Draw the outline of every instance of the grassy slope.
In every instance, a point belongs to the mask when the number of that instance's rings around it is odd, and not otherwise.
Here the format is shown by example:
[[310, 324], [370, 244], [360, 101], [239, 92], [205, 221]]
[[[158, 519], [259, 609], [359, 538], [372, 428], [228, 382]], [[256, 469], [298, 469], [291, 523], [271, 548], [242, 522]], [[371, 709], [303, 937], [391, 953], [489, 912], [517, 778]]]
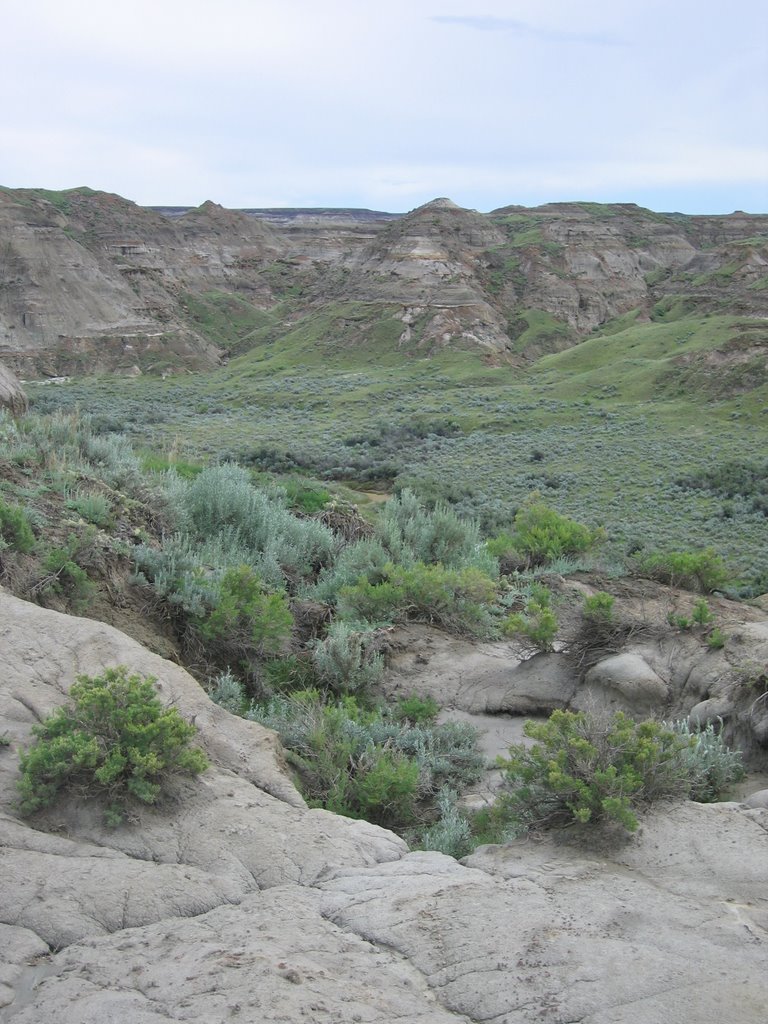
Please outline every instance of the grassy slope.
[[[142, 444], [212, 457], [245, 456], [264, 445], [301, 455], [317, 473], [331, 465], [335, 477], [356, 478], [360, 460], [383, 458], [380, 439], [387, 430], [416, 431], [419, 436], [394, 441], [384, 454], [396, 464], [399, 483], [409, 482], [429, 495], [447, 494], [463, 512], [480, 515], [490, 529], [509, 519], [524, 496], [537, 487], [556, 508], [593, 523], [604, 523], [619, 552], [635, 541], [671, 546], [715, 545], [743, 572], [768, 571], [765, 519], [736, 504], [725, 519], [721, 500], [701, 492], [684, 492], [673, 484], [679, 476], [720, 461], [752, 455], [768, 440], [768, 385], [726, 397], [685, 390], [676, 360], [723, 348], [736, 335], [765, 325], [733, 317], [684, 318], [668, 323], [639, 323], [630, 315], [572, 349], [542, 358], [528, 370], [487, 365], [474, 354], [452, 352], [428, 358], [397, 348], [401, 323], [389, 316], [372, 323], [364, 304], [341, 304], [293, 324], [287, 334], [268, 323], [252, 331], [253, 348], [213, 375], [124, 381], [106, 379], [29, 388], [39, 408], [80, 403], [113, 429], [124, 427]], [[709, 376], [716, 382], [723, 372], [715, 367]]]

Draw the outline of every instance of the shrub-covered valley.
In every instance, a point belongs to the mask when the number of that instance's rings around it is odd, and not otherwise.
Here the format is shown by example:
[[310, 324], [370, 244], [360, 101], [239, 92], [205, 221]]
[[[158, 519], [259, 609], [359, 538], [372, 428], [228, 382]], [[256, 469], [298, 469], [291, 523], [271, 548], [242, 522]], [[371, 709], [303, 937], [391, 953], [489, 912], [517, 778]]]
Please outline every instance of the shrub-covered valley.
[[0, 189], [0, 819], [0, 1021], [179, 1020], [435, 1022], [608, 1022], [725, 1019], [751, 1024], [765, 1020], [765, 846], [768, 823], [768, 310], [768, 217], [686, 217], [619, 205], [568, 203], [479, 214], [439, 199], [404, 216], [357, 210], [144, 209], [104, 192]]
[[[766, 218], [660, 215], [628, 205], [558, 204], [533, 210], [511, 207], [484, 216], [439, 199], [403, 217], [360, 211], [226, 211], [208, 202], [197, 210], [147, 210], [85, 188], [65, 193], [3, 190], [2, 358], [26, 378], [32, 413], [2, 421], [2, 582], [22, 597], [112, 622], [187, 666], [219, 704], [278, 729], [308, 800], [397, 828], [419, 843], [431, 829], [446, 828], [459, 847], [504, 833], [508, 820], [471, 825], [456, 809], [457, 794], [481, 777], [484, 765], [470, 725], [441, 721], [435, 699], [415, 692], [387, 704], [378, 685], [390, 657], [392, 627], [419, 622], [469, 640], [507, 644], [523, 659], [565, 651], [575, 679], [635, 638], [688, 632], [704, 650], [721, 651], [729, 638], [704, 594], [750, 599], [768, 590], [767, 502]], [[628, 579], [646, 579], [696, 592], [689, 601], [667, 598], [666, 621], [630, 621], [615, 600]], [[593, 593], [577, 594], [563, 580], [586, 579]], [[558, 744], [585, 725], [564, 720]], [[629, 803], [608, 815], [630, 823]], [[595, 811], [575, 803], [576, 820]]]

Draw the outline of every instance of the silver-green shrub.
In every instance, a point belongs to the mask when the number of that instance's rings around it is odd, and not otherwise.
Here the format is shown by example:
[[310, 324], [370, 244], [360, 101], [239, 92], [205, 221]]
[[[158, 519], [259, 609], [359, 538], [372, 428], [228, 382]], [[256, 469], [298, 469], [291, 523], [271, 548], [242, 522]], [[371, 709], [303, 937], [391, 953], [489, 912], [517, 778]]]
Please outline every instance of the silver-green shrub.
[[285, 747], [301, 757], [304, 773], [313, 776], [310, 785], [313, 795], [324, 785], [330, 786], [330, 780], [322, 781], [332, 765], [355, 763], [366, 751], [388, 749], [415, 761], [419, 768], [417, 794], [421, 798], [433, 797], [443, 785], [462, 786], [478, 781], [484, 771], [485, 760], [478, 747], [478, 731], [466, 723], [449, 722], [438, 725], [428, 724], [413, 726], [397, 720], [392, 709], [363, 710], [352, 695], [335, 702], [325, 701], [317, 691], [310, 690], [274, 696], [264, 703], [252, 703], [247, 717], [277, 731]]
[[384, 669], [382, 654], [370, 651], [370, 643], [375, 633], [371, 630], [358, 630], [343, 621], [337, 620], [331, 624], [326, 637], [315, 644], [312, 651], [312, 659], [319, 681], [338, 693], [353, 693], [364, 690], [379, 681]]
[[206, 469], [191, 481], [169, 474], [167, 481], [168, 498], [179, 530], [200, 542], [208, 542], [215, 537], [222, 537], [249, 556], [237, 560], [247, 562], [267, 581], [276, 583], [278, 574], [282, 581], [308, 574], [314, 567], [330, 564], [339, 546], [331, 531], [315, 520], [297, 518], [288, 511], [277, 496], [270, 496], [253, 486], [246, 471], [232, 463]]
[[407, 567], [415, 563], [439, 564], [451, 569], [476, 568], [491, 578], [498, 577], [498, 563], [488, 552], [481, 538], [478, 524], [472, 520], [460, 518], [448, 505], [437, 504], [433, 511], [423, 507], [414, 493], [406, 488], [400, 495], [386, 503], [376, 525], [376, 536], [390, 554], [392, 560]]
[[214, 679], [213, 684], [209, 691], [209, 696], [212, 701], [234, 714], [242, 713], [245, 696], [244, 687], [228, 668], [226, 671], [221, 673]]
[[386, 577], [386, 565], [391, 561], [391, 557], [380, 541], [373, 539], [363, 539], [342, 549], [333, 566], [322, 571], [317, 584], [308, 591], [308, 596], [330, 605], [335, 604], [342, 588], [353, 585], [363, 577], [373, 584], [380, 582]]
[[[688, 744], [683, 747], [679, 755], [681, 765], [689, 780], [689, 798], [699, 802], [713, 802], [734, 783], [743, 778], [745, 773], [741, 752], [729, 748], [713, 722], [709, 722], [702, 728], [692, 727], [687, 719], [672, 722], [669, 726], [673, 732], [687, 740]], [[721, 729], [723, 720], [718, 720]]]
[[427, 851], [435, 851], [458, 859], [468, 854], [473, 849], [474, 843], [469, 821], [457, 806], [457, 793], [445, 785], [437, 794], [436, 803], [440, 817], [435, 823], [423, 831], [418, 842], [418, 848]]

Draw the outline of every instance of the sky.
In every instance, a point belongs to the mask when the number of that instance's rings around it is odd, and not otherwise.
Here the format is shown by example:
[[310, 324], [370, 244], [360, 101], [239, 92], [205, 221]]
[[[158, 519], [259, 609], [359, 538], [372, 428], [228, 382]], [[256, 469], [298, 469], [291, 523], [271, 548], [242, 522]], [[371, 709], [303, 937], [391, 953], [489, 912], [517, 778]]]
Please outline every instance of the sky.
[[763, 0], [330, 0], [12, 0], [0, 0], [0, 186], [62, 189], [84, 185], [119, 194], [142, 205], [197, 205], [209, 199], [228, 207], [363, 207], [402, 213], [441, 195], [479, 211], [558, 201], [633, 202], [660, 211], [692, 213], [768, 212], [768, 4]]

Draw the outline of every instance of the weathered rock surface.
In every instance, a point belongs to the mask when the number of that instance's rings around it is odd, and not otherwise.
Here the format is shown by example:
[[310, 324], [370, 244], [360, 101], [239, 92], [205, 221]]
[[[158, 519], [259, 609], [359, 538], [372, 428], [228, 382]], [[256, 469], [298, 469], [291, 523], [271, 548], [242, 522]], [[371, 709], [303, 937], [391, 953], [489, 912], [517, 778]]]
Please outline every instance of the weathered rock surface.
[[[113, 1020], [157, 1024], [161, 1021], [348, 1022], [431, 1024], [493, 1020], [507, 1024], [669, 1024], [708, 1024], [716, 1015], [732, 1024], [762, 1024], [768, 1011], [765, 963], [768, 950], [768, 810], [734, 805], [664, 807], [647, 819], [638, 835], [621, 844], [588, 849], [549, 839], [480, 849], [463, 865], [439, 854], [409, 854], [400, 839], [374, 826], [307, 809], [287, 777], [272, 733], [214, 707], [190, 676], [109, 627], [30, 606], [0, 591], [0, 643], [6, 662], [0, 681], [0, 729], [13, 743], [0, 753], [0, 1021], [27, 1024], [53, 1019], [65, 1024], [99, 1024]], [[13, 808], [16, 745], [27, 741], [32, 724], [63, 700], [77, 673], [93, 673], [118, 662], [158, 676], [162, 696], [195, 720], [213, 767], [197, 780], [181, 783], [158, 808], [147, 808], [115, 831], [103, 828], [96, 802], [66, 800], [44, 815], [20, 822]]]
[[[671, 812], [661, 809], [648, 818], [636, 840], [602, 854], [572, 849], [550, 842], [482, 848], [466, 863], [505, 880], [519, 898], [511, 909], [523, 931], [507, 955], [514, 957], [527, 995], [542, 1008], [543, 1019], [557, 1021], [583, 1020], [593, 1024], [676, 1021], [705, 1021], [712, 1012], [735, 1024], [745, 1024], [768, 1010], [768, 982], [760, 970], [768, 939], [767, 904], [760, 890], [768, 844], [765, 812], [752, 819], [732, 805], [685, 805]], [[528, 1021], [531, 1002], [526, 1000], [509, 1021]], [[506, 1007], [520, 996], [499, 992], [492, 1005]], [[590, 999], [597, 988], [603, 993], [597, 1006]]]
[[102, 807], [95, 802], [64, 800], [29, 823], [14, 821], [16, 761], [6, 749], [0, 759], [0, 811], [5, 812], [3, 863], [6, 883], [0, 896], [3, 920], [33, 929], [55, 947], [86, 935], [163, 918], [169, 907], [188, 916], [223, 902], [237, 902], [246, 892], [292, 881], [309, 884], [341, 862], [401, 856], [406, 846], [397, 836], [363, 822], [354, 822], [320, 810], [308, 810], [285, 771], [276, 737], [269, 731], [231, 715], [211, 703], [197, 683], [180, 668], [152, 654], [110, 626], [37, 608], [0, 591], [0, 647], [7, 654], [0, 691], [0, 730], [15, 746], [28, 742], [32, 726], [58, 706], [79, 674], [92, 674], [121, 663], [140, 673], [156, 675], [161, 698], [180, 708], [199, 728], [199, 741], [211, 760], [211, 769], [195, 782], [180, 782], [158, 807], [137, 808], [129, 825], [114, 830], [104, 827]]
[[387, 671], [380, 685], [382, 695], [395, 699], [416, 693], [431, 696], [449, 711], [460, 711], [484, 729], [483, 716], [537, 716], [558, 708], [623, 710], [635, 717], [690, 718], [692, 722], [717, 724], [729, 744], [741, 750], [754, 769], [768, 768], [768, 619], [761, 609], [711, 596], [708, 602], [727, 639], [722, 650], [711, 650], [702, 631], [678, 631], [668, 625], [669, 611], [690, 614], [695, 595], [648, 581], [623, 581], [616, 587], [615, 617], [627, 626], [613, 650], [585, 663], [573, 655], [583, 597], [591, 589], [578, 581], [552, 583], [559, 592], [558, 612], [564, 625], [559, 644], [569, 649], [522, 659], [512, 643], [478, 643], [449, 636], [430, 626], [412, 625], [396, 628], [390, 642]]
[[532, 714], [567, 706], [575, 694], [577, 681], [563, 658], [557, 654], [540, 655], [522, 661], [509, 643], [476, 643], [448, 635], [436, 628], [420, 625], [398, 626], [388, 651], [388, 670], [382, 687], [389, 697], [402, 697], [417, 693], [421, 696], [431, 696], [442, 706], [479, 714]]
[[62, 1024], [93, 1024], [121, 1020], [136, 1024], [157, 1024], [170, 1020], [197, 1021], [206, 1024], [222, 1021], [265, 1022], [309, 1022], [389, 1024], [395, 1020], [408, 1024], [455, 1024], [466, 1019], [441, 1008], [423, 975], [398, 953], [368, 942], [350, 930], [334, 925], [321, 915], [320, 893], [289, 886], [246, 897], [239, 906], [225, 906], [190, 920], [171, 920], [74, 945], [55, 958], [42, 984], [22, 1002], [12, 1019], [15, 1024], [37, 1024], [51, 1013]]
[[16, 376], [0, 362], [0, 409], [8, 409], [12, 415], [17, 417], [23, 415], [28, 410], [28, 402], [26, 394]]
[[638, 653], [623, 653], [602, 660], [586, 673], [583, 684], [572, 706], [578, 709], [593, 706], [604, 707], [610, 711], [621, 710], [635, 717], [647, 716], [664, 709], [668, 700], [668, 686]]

